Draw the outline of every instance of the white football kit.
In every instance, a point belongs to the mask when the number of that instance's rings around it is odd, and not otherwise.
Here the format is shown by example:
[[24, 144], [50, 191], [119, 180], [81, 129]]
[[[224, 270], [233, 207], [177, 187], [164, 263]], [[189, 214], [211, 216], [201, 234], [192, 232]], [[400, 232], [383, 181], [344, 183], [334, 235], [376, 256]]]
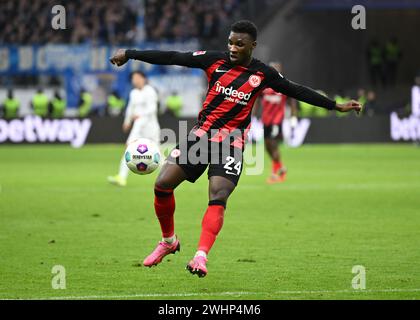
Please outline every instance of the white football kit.
[[160, 143], [160, 128], [157, 115], [158, 109], [158, 95], [155, 89], [147, 84], [141, 89], [135, 88], [131, 90], [127, 107], [126, 109], [124, 123], [129, 125], [133, 120], [133, 124], [127, 140], [127, 144], [139, 138], [146, 138], [151, 140], [158, 144]]

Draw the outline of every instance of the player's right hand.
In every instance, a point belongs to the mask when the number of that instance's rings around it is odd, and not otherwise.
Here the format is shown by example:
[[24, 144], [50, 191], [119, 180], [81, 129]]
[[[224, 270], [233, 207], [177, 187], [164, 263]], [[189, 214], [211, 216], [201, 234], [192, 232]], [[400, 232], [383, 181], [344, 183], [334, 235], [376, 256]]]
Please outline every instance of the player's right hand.
[[126, 50], [124, 49], [118, 49], [116, 53], [110, 58], [110, 62], [115, 65], [120, 66], [124, 65], [128, 60], [128, 59], [125, 54]]
[[358, 101], [352, 100], [342, 104], [336, 104], [336, 108], [335, 109], [341, 112], [348, 112], [354, 110], [359, 116], [360, 111], [362, 110], [362, 106]]

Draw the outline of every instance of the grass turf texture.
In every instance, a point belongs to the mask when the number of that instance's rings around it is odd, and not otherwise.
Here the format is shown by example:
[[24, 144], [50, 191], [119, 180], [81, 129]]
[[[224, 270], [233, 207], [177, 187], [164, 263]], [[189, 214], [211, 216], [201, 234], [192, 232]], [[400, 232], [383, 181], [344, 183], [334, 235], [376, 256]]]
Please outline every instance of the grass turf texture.
[[[105, 177], [116, 172], [124, 147], [117, 145], [94, 145], [75, 150], [67, 146], [0, 146], [0, 298], [100, 298], [127, 299], [420, 299], [420, 149], [410, 145], [310, 145], [298, 149], [282, 148], [284, 162], [290, 170], [285, 184], [269, 185], [264, 182], [272, 166], [266, 156], [264, 175], [242, 177], [228, 204], [224, 226], [209, 256], [208, 277], [200, 279], [185, 270], [185, 265], [194, 254], [198, 240], [202, 217], [207, 205], [207, 178], [204, 174], [196, 184], [185, 183], [176, 190], [176, 229], [181, 241], [181, 252], [167, 257], [159, 266], [149, 269], [139, 265], [155, 246], [160, 237], [159, 226], [153, 210], [153, 185], [157, 172], [147, 176], [130, 175], [127, 188], [119, 188], [108, 184]], [[352, 289], [352, 268], [355, 264], [366, 267], [366, 291]], [[53, 265], [63, 265], [66, 270], [66, 290], [54, 290], [51, 285]]]

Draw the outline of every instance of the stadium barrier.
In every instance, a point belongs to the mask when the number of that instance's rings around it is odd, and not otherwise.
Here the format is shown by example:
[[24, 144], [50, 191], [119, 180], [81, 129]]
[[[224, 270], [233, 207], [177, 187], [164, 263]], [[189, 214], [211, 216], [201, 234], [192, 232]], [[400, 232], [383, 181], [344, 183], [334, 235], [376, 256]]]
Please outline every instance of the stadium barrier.
[[[296, 147], [304, 143], [375, 143], [420, 141], [420, 119], [413, 116], [406, 118], [400, 118], [393, 112], [390, 116], [362, 117], [351, 116], [343, 118], [330, 118], [300, 119], [296, 128], [292, 131], [289, 123], [286, 119], [283, 124], [283, 132], [285, 141], [288, 145]], [[0, 144], [11, 144], [60, 143], [69, 144], [73, 147], [80, 147], [87, 143], [124, 143], [127, 135], [122, 132], [122, 126], [123, 118], [97, 117], [82, 119], [75, 118], [55, 119], [42, 119], [36, 116], [28, 116], [24, 118], [10, 120], [0, 119]], [[163, 115], [159, 119], [162, 131], [173, 133], [165, 136], [164, 142], [175, 143], [180, 133], [188, 132], [194, 125], [196, 118], [186, 118], [176, 119], [167, 115]], [[262, 133], [263, 127], [254, 119], [254, 128], [251, 132], [251, 140], [260, 141], [263, 137]]]

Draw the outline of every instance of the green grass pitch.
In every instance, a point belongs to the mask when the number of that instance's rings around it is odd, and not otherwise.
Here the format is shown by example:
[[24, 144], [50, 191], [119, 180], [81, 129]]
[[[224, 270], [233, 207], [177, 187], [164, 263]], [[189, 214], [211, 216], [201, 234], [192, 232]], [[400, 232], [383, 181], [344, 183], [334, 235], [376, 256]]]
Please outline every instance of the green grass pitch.
[[[131, 174], [126, 189], [107, 184], [105, 176], [116, 173], [124, 147], [120, 145], [92, 145], [77, 149], [58, 145], [28, 146], [0, 146], [0, 299], [30, 298], [101, 299], [420, 299], [420, 148], [407, 144], [403, 145], [310, 145], [295, 149], [282, 147], [283, 159], [289, 170], [287, 183], [268, 186], [265, 181], [271, 166], [267, 158], [264, 175], [242, 177], [228, 204], [224, 226], [209, 256], [209, 275], [203, 279], [193, 276], [184, 268], [196, 250], [202, 217], [207, 205], [207, 178], [204, 174], [196, 184], [185, 183], [176, 190], [176, 231], [181, 241], [181, 251], [165, 259], [163, 263], [151, 269], [140, 266], [141, 261], [155, 246], [160, 237], [159, 226], [153, 210], [153, 185], [157, 172], [145, 177]], [[352, 267], [360, 264], [366, 269], [366, 289], [358, 290], [352, 288]], [[63, 265], [66, 272], [66, 289], [52, 289], [54, 265]]]

